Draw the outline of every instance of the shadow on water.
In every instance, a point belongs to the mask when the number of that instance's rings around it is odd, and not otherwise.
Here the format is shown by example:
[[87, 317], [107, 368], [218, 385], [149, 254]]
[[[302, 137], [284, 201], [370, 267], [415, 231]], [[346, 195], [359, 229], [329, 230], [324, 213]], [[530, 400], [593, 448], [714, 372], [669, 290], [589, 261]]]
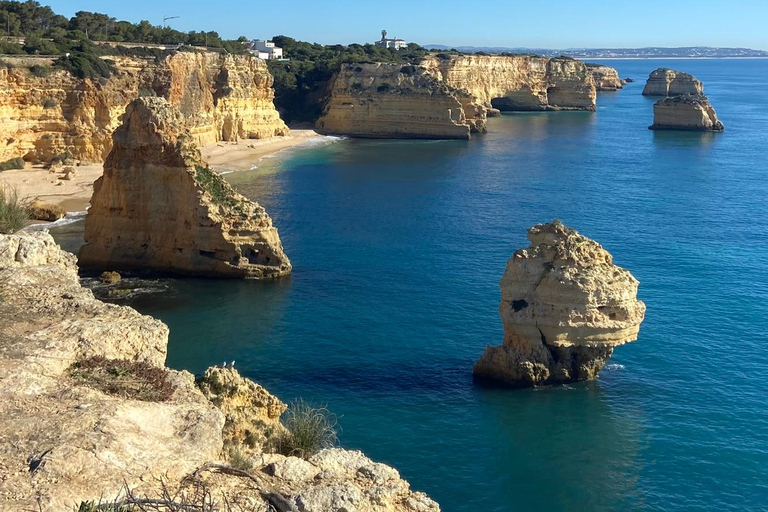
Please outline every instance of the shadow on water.
[[715, 142], [717, 137], [721, 137], [723, 134], [712, 132], [704, 132], [673, 130], [652, 130], [653, 134], [653, 141], [655, 145], [661, 148], [688, 148], [705, 147], [710, 145]]

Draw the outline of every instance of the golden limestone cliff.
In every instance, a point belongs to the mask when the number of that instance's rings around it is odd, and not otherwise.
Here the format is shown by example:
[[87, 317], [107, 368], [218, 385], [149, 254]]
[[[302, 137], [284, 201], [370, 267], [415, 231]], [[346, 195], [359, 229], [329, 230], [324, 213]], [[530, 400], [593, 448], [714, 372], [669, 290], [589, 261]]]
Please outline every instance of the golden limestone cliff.
[[596, 85], [597, 91], [615, 91], [623, 88], [625, 82], [619, 78], [618, 71], [615, 69], [605, 65], [590, 63], [586, 63], [587, 68], [592, 75]]
[[509, 260], [500, 284], [502, 295], [499, 311], [504, 329], [503, 346], [489, 347], [474, 367], [474, 375], [478, 379], [514, 386], [528, 386], [595, 379], [615, 347], [636, 340], [645, 312], [645, 304], [637, 299], [638, 282], [629, 271], [613, 264], [612, 257], [601, 245], [556, 221], [549, 224], [540, 224], [528, 229], [529, 247], [516, 251]]
[[642, 94], [650, 96], [676, 96], [686, 94], [699, 95], [703, 95], [703, 84], [692, 75], [690, 74], [666, 68], [659, 68], [650, 73]]
[[[0, 510], [54, 512], [97, 509], [96, 505], [79, 508], [82, 501], [125, 500], [129, 489], [134, 500], [169, 500], [167, 510], [225, 510], [321, 512], [351, 510], [362, 512], [439, 512], [439, 506], [423, 493], [413, 491], [394, 468], [372, 461], [359, 452], [330, 447], [304, 458], [273, 453], [273, 440], [285, 430], [279, 418], [287, 406], [261, 386], [241, 376], [234, 368], [211, 368], [197, 380], [188, 372], [165, 368], [169, 329], [161, 322], [127, 307], [103, 303], [81, 286], [74, 257], [59, 248], [48, 233], [0, 235], [0, 444]], [[111, 510], [143, 509], [150, 501], [140, 506], [103, 506]], [[218, 506], [200, 506], [201, 491]], [[180, 507], [184, 494], [193, 504]]]
[[596, 89], [593, 76], [582, 61], [564, 58], [553, 59], [525, 56], [514, 57], [494, 56], [457, 56], [443, 59], [430, 55], [417, 66], [382, 64], [345, 65], [331, 80], [329, 99], [323, 115], [317, 122], [317, 129], [326, 133], [366, 137], [440, 138], [469, 138], [471, 132], [485, 132], [486, 118], [503, 110], [596, 110]]
[[189, 119], [192, 132], [198, 144], [206, 145], [221, 140], [269, 137], [289, 132], [273, 105], [272, 77], [263, 61], [248, 56], [179, 52], [157, 62], [153, 59], [117, 57], [113, 59], [117, 70], [108, 80], [79, 79], [61, 69], [39, 77], [24, 68], [0, 68], [0, 112], [4, 121], [0, 127], [0, 162], [15, 157], [23, 157], [29, 161], [49, 162], [54, 156], [68, 152], [77, 160], [103, 162], [112, 147], [111, 133], [117, 128], [128, 103], [141, 95], [165, 97]]
[[382, 63], [368, 64], [347, 64], [331, 79], [330, 96], [323, 115], [316, 123], [316, 129], [324, 133], [377, 138], [429, 138], [468, 139], [472, 125], [467, 119], [456, 91], [452, 90], [421, 67]]
[[510, 111], [543, 110], [596, 110], [596, 90], [593, 77], [583, 62], [568, 58], [549, 58], [526, 56], [459, 56], [442, 59], [432, 55], [421, 62], [432, 74], [451, 87], [467, 92], [482, 105]]
[[654, 130], [678, 130], [701, 131], [723, 131], [724, 127], [722, 122], [718, 120], [716, 113], [706, 96], [685, 94], [685, 95], [663, 98], [654, 104], [654, 123], [648, 128]]
[[264, 208], [239, 194], [203, 161], [180, 110], [163, 98], [137, 98], [127, 107], [123, 123], [114, 133], [112, 149], [104, 165], [104, 174], [96, 182], [85, 224], [85, 243], [79, 253], [80, 265], [101, 269], [126, 268], [143, 268], [189, 275], [240, 278], [273, 278], [291, 273], [291, 265], [283, 250], [277, 230]]

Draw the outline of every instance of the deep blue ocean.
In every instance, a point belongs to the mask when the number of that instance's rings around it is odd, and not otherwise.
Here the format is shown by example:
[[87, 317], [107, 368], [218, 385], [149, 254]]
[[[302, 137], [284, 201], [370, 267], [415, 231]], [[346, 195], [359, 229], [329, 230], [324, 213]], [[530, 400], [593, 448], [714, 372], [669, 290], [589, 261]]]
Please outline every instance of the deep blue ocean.
[[[168, 323], [171, 330], [168, 365], [196, 372], [234, 358], [238, 369], [286, 401], [299, 397], [324, 404], [341, 417], [341, 444], [396, 467], [415, 489], [428, 493], [447, 512], [502, 511], [629, 511], [768, 510], [768, 78], [768, 60], [623, 60], [603, 62], [638, 80], [617, 93], [599, 93], [597, 113], [516, 113], [489, 120], [489, 133], [466, 141], [401, 141], [345, 140], [287, 151], [259, 162], [257, 169], [225, 176], [243, 193], [264, 205], [274, 220], [295, 270], [291, 278], [266, 283], [173, 278], [161, 281], [165, 291], [133, 299], [129, 304]], [[512, 251], [527, 245], [526, 228], [557, 218], [604, 245], [640, 282], [639, 296], [648, 306], [638, 341], [618, 348], [597, 382], [529, 390], [486, 389], [472, 384], [471, 368], [487, 344], [501, 344], [499, 280]], [[649, 131], [654, 100], [640, 95], [648, 73], [661, 65], [685, 71], [700, 79], [726, 130], [721, 134]]]

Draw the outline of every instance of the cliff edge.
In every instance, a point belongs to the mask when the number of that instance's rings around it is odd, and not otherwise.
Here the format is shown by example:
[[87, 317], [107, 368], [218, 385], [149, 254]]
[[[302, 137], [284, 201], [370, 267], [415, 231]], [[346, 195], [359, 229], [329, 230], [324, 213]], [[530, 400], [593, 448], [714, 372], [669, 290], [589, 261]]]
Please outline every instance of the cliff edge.
[[264, 61], [252, 57], [204, 53], [178, 52], [159, 60], [125, 57], [111, 57], [116, 70], [109, 79], [80, 79], [63, 70], [34, 74], [29, 69], [0, 67], [0, 109], [5, 117], [0, 129], [0, 161], [22, 156], [26, 161], [47, 163], [56, 156], [68, 153], [73, 158], [88, 162], [103, 162], [111, 149], [113, 131], [119, 126], [126, 106], [139, 96], [154, 96], [166, 98], [186, 116], [193, 136], [199, 145], [209, 145], [221, 140], [234, 141], [240, 138], [261, 138], [287, 134], [288, 130], [274, 106], [273, 80]]
[[509, 260], [500, 284], [502, 297], [499, 310], [504, 329], [503, 346], [488, 348], [474, 367], [474, 376], [480, 381], [492, 381], [519, 387], [595, 379], [615, 347], [636, 340], [645, 312], [645, 305], [636, 298], [638, 282], [628, 271], [613, 264], [611, 255], [596, 242], [581, 235], [557, 221], [549, 224], [540, 224], [528, 229], [529, 248], [517, 250]]
[[[197, 384], [193, 375], [164, 368], [169, 329], [162, 323], [127, 307], [102, 303], [80, 285], [73, 255], [61, 251], [48, 233], [0, 235], [0, 510], [75, 511], [82, 502], [107, 500], [144, 499], [205, 499], [218, 505], [204, 510], [279, 510], [313, 512], [439, 512], [439, 506], [423, 493], [413, 492], [395, 469], [368, 459], [362, 453], [338, 448], [326, 449], [305, 459], [268, 452], [266, 440], [282, 427], [278, 418], [285, 408], [281, 401], [231, 368], [210, 368]], [[235, 466], [231, 453], [239, 453], [240, 462]]]
[[79, 253], [79, 265], [106, 270], [143, 268], [189, 275], [240, 278], [269, 278], [290, 274], [291, 264], [283, 251], [278, 232], [264, 208], [239, 194], [202, 160], [182, 113], [164, 98], [137, 98], [127, 107], [122, 126], [114, 132], [112, 149], [104, 165], [104, 175], [96, 181], [90, 207], [85, 222], [85, 243]]

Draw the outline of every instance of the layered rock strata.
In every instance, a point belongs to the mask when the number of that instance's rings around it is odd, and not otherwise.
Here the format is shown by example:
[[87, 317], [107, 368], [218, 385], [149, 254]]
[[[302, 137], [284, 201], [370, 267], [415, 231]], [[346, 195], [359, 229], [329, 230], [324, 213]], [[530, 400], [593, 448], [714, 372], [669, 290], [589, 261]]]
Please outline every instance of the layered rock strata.
[[473, 369], [474, 376], [480, 381], [491, 381], [519, 387], [594, 379], [612, 354], [614, 347], [636, 340], [645, 311], [645, 305], [636, 298], [638, 282], [628, 271], [613, 264], [612, 256], [596, 242], [555, 221], [549, 224], [540, 224], [528, 229], [529, 248], [517, 250], [509, 260], [500, 284], [502, 297], [499, 309], [504, 329], [503, 346], [488, 347]]
[[376, 138], [424, 138], [469, 139], [473, 124], [467, 118], [457, 92], [450, 89], [420, 67], [394, 64], [375, 63], [371, 64], [345, 64], [331, 81], [329, 101], [315, 127], [323, 133]]
[[684, 95], [664, 98], [654, 104], [654, 123], [648, 128], [654, 130], [678, 130], [701, 131], [723, 131], [724, 126], [718, 119], [715, 111], [709, 102], [707, 96], [695, 95]]
[[654, 96], [674, 96], [686, 94], [703, 95], [703, 84], [692, 75], [690, 74], [666, 68], [659, 68], [650, 73], [642, 93], [643, 95]]
[[596, 110], [596, 90], [593, 77], [583, 62], [568, 58], [549, 58], [525, 56], [459, 56], [441, 59], [435, 56], [425, 58], [422, 65], [438, 79], [454, 89], [465, 91], [476, 101], [487, 108], [492, 106], [501, 110], [516, 111], [561, 110]]
[[247, 56], [178, 52], [157, 62], [153, 59], [116, 57], [112, 59], [117, 70], [108, 80], [79, 79], [61, 69], [38, 77], [25, 68], [0, 68], [0, 113], [4, 121], [0, 127], [0, 162], [15, 157], [23, 157], [29, 161], [49, 162], [56, 155], [68, 153], [81, 161], [102, 162], [110, 152], [112, 141], [111, 134], [119, 126], [121, 117], [128, 103], [139, 96], [157, 96], [166, 98], [186, 116], [197, 143], [206, 145], [221, 140], [236, 140], [240, 138], [260, 138], [286, 134], [288, 130], [274, 107], [273, 79], [263, 61]]
[[318, 130], [325, 133], [367, 137], [402, 138], [469, 138], [471, 133], [485, 131], [487, 117], [499, 114], [499, 110], [535, 111], [548, 110], [596, 110], [596, 89], [593, 76], [582, 61], [564, 58], [551, 59], [525, 56], [515, 57], [489, 56], [459, 56], [449, 58], [427, 57], [417, 66], [404, 66], [392, 64], [347, 64], [331, 80], [329, 99], [322, 116], [315, 125]]
[[[262, 452], [260, 441], [279, 425], [276, 414], [285, 407], [279, 400], [232, 368], [208, 370], [199, 390], [191, 374], [163, 368], [169, 331], [165, 325], [128, 307], [105, 304], [95, 299], [90, 291], [81, 287], [73, 256], [61, 250], [47, 233], [0, 235], [0, 491], [0, 510], [34, 510], [44, 512], [76, 510], [81, 502], [124, 498], [126, 485], [137, 498], [159, 498], [161, 480], [173, 494], [179, 489], [190, 496], [203, 487], [215, 502], [238, 505], [243, 510], [300, 510], [307, 512], [354, 510], [361, 512], [439, 512], [439, 506], [424, 494], [412, 491], [395, 469], [372, 461], [359, 452], [336, 448], [322, 451], [307, 460]], [[173, 391], [166, 400], [143, 400], [110, 392], [73, 377], [72, 364], [92, 356], [141, 362], [164, 374]], [[227, 424], [247, 425], [254, 430], [247, 472], [230, 467], [226, 455], [243, 447], [238, 437], [228, 435]]]
[[265, 209], [237, 193], [203, 161], [180, 111], [163, 98], [138, 98], [127, 107], [122, 126], [114, 132], [112, 149], [104, 165], [104, 175], [97, 180], [85, 224], [85, 245], [79, 250], [80, 265], [104, 270], [142, 268], [189, 275], [238, 278], [270, 278], [288, 274], [292, 266], [283, 251], [278, 233]]
[[619, 78], [618, 72], [616, 69], [603, 65], [591, 63], [585, 63], [594, 80], [597, 91], [616, 91], [623, 88], [625, 81]]

